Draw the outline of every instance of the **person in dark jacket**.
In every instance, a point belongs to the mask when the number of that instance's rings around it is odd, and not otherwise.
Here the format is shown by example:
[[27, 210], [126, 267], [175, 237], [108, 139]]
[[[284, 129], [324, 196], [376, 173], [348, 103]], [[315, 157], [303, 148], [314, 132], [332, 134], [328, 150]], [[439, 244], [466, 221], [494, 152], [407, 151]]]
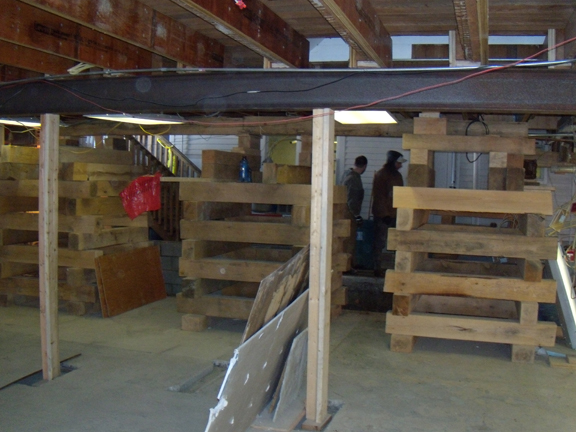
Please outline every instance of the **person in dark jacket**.
[[351, 221], [351, 232], [350, 236], [345, 242], [345, 251], [352, 255], [352, 268], [351, 273], [355, 272], [354, 268], [356, 265], [355, 258], [356, 238], [357, 228], [361, 226], [363, 221], [361, 214], [362, 203], [364, 198], [364, 190], [361, 175], [366, 171], [368, 159], [362, 155], [355, 158], [354, 166], [345, 172], [342, 178], [342, 185], [345, 185], [347, 189], [347, 204], [349, 212], [349, 217]]
[[403, 178], [399, 171], [403, 164], [406, 160], [401, 153], [392, 150], [387, 153], [387, 163], [375, 174], [373, 184], [373, 198], [372, 213], [374, 216], [374, 256], [375, 276], [381, 277], [385, 274], [382, 268], [383, 250], [386, 248], [388, 229], [396, 226], [396, 220], [397, 212], [393, 205], [393, 190], [394, 186], [403, 186]]

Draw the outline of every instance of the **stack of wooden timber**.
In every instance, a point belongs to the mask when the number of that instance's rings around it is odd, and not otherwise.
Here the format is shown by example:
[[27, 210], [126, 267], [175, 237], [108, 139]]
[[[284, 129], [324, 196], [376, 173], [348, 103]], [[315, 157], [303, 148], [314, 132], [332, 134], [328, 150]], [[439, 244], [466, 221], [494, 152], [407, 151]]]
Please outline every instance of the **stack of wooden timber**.
[[[151, 245], [148, 241], [147, 216], [143, 215], [132, 221], [126, 216], [119, 194], [134, 178], [144, 174], [143, 167], [134, 165], [132, 152], [102, 148], [98, 149], [60, 146], [59, 189], [59, 297], [71, 313], [82, 314], [99, 309], [98, 291], [95, 272], [95, 259], [99, 256]], [[27, 300], [38, 296], [39, 287], [38, 270], [38, 175], [39, 149], [34, 147], [2, 146], [0, 158], [0, 231], [1, 235], [0, 254], [1, 273], [0, 284], [0, 301], [6, 305], [14, 300]]]
[[[390, 230], [388, 248], [396, 251], [395, 270], [386, 272], [384, 291], [393, 293], [393, 310], [387, 314], [386, 332], [391, 333], [391, 350], [401, 352], [411, 352], [416, 336], [511, 344], [513, 361], [532, 362], [536, 346], [554, 346], [556, 327], [554, 323], [538, 322], [538, 302], [555, 303], [555, 281], [542, 280], [542, 260], [556, 258], [557, 239], [544, 237], [543, 215], [553, 214], [551, 191], [523, 191], [522, 155], [535, 153], [535, 141], [522, 137], [498, 136], [446, 136], [446, 119], [434, 118], [416, 118], [414, 135], [404, 135], [403, 147], [412, 150], [407, 187], [394, 189], [394, 206], [398, 208], [398, 228]], [[433, 151], [464, 152], [482, 152], [490, 155], [489, 190], [432, 189], [434, 176]], [[498, 219], [506, 218], [507, 222], [495, 227], [487, 226], [454, 224], [456, 216]], [[443, 215], [441, 224], [428, 224], [431, 212]], [[438, 260], [438, 256], [455, 258]]]
[[[177, 295], [178, 312], [216, 317], [248, 319], [260, 282], [292, 257], [296, 252], [309, 243], [311, 185], [220, 182], [209, 182], [196, 179], [161, 179], [165, 181], [180, 181], [180, 198], [183, 203], [183, 219], [181, 223], [182, 255], [180, 262], [180, 275], [185, 277], [184, 291]], [[342, 272], [350, 268], [350, 257], [344, 253], [341, 240], [349, 235], [349, 221], [346, 217], [346, 191], [344, 187], [335, 187], [334, 200], [334, 238], [341, 241], [334, 241], [333, 258], [332, 302], [336, 311], [346, 304], [346, 291], [342, 284]], [[287, 217], [251, 215], [251, 204], [275, 204], [292, 206], [291, 216]]]

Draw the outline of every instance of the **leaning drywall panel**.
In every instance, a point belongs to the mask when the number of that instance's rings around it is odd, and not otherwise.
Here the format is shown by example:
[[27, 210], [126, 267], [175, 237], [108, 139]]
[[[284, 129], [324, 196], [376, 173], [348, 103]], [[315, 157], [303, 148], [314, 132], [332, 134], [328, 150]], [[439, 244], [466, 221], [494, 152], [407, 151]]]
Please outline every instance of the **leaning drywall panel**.
[[556, 260], [549, 260], [550, 265], [554, 279], [557, 281], [557, 287], [558, 299], [560, 303], [566, 326], [567, 335], [565, 335], [568, 339], [572, 348], [576, 350], [576, 300], [573, 295], [574, 290], [567, 266], [564, 261], [562, 250], [560, 245], [558, 245], [558, 255]]
[[258, 414], [270, 400], [279, 381], [282, 369], [294, 337], [305, 329], [307, 325], [308, 299], [308, 290], [282, 312], [235, 350], [234, 356], [231, 362], [219, 394], [219, 401], [216, 407], [211, 410], [205, 432], [238, 432], [245, 431], [252, 423]]

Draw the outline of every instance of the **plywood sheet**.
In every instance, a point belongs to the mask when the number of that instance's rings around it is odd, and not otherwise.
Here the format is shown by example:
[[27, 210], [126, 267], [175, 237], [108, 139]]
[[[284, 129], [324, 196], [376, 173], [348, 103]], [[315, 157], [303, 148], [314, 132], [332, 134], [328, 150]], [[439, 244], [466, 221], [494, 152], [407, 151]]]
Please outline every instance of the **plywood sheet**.
[[245, 341], [281, 311], [297, 296], [304, 290], [308, 279], [309, 263], [309, 246], [307, 246], [279, 268], [264, 278], [260, 284], [243, 336], [242, 341]]
[[218, 397], [219, 401], [216, 407], [210, 410], [209, 420], [205, 432], [232, 432], [245, 431], [252, 423], [260, 412], [270, 400], [277, 384], [294, 337], [305, 329], [307, 325], [308, 301], [308, 291], [306, 291], [266, 325], [236, 349], [227, 372]]
[[166, 292], [161, 267], [159, 248], [155, 246], [140, 248], [125, 252], [101, 256], [96, 259], [96, 271], [103, 317], [111, 317], [156, 301], [166, 298]]

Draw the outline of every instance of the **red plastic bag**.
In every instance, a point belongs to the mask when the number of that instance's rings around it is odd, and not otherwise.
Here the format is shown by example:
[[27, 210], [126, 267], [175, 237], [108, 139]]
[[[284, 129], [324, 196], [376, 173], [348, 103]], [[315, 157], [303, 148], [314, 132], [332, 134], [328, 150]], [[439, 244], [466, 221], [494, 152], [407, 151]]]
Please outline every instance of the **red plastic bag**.
[[160, 181], [161, 173], [159, 172], [152, 176], [143, 176], [139, 177], [130, 183], [128, 187], [123, 190], [120, 194], [125, 211], [132, 220], [144, 212], [161, 209], [161, 192]]

